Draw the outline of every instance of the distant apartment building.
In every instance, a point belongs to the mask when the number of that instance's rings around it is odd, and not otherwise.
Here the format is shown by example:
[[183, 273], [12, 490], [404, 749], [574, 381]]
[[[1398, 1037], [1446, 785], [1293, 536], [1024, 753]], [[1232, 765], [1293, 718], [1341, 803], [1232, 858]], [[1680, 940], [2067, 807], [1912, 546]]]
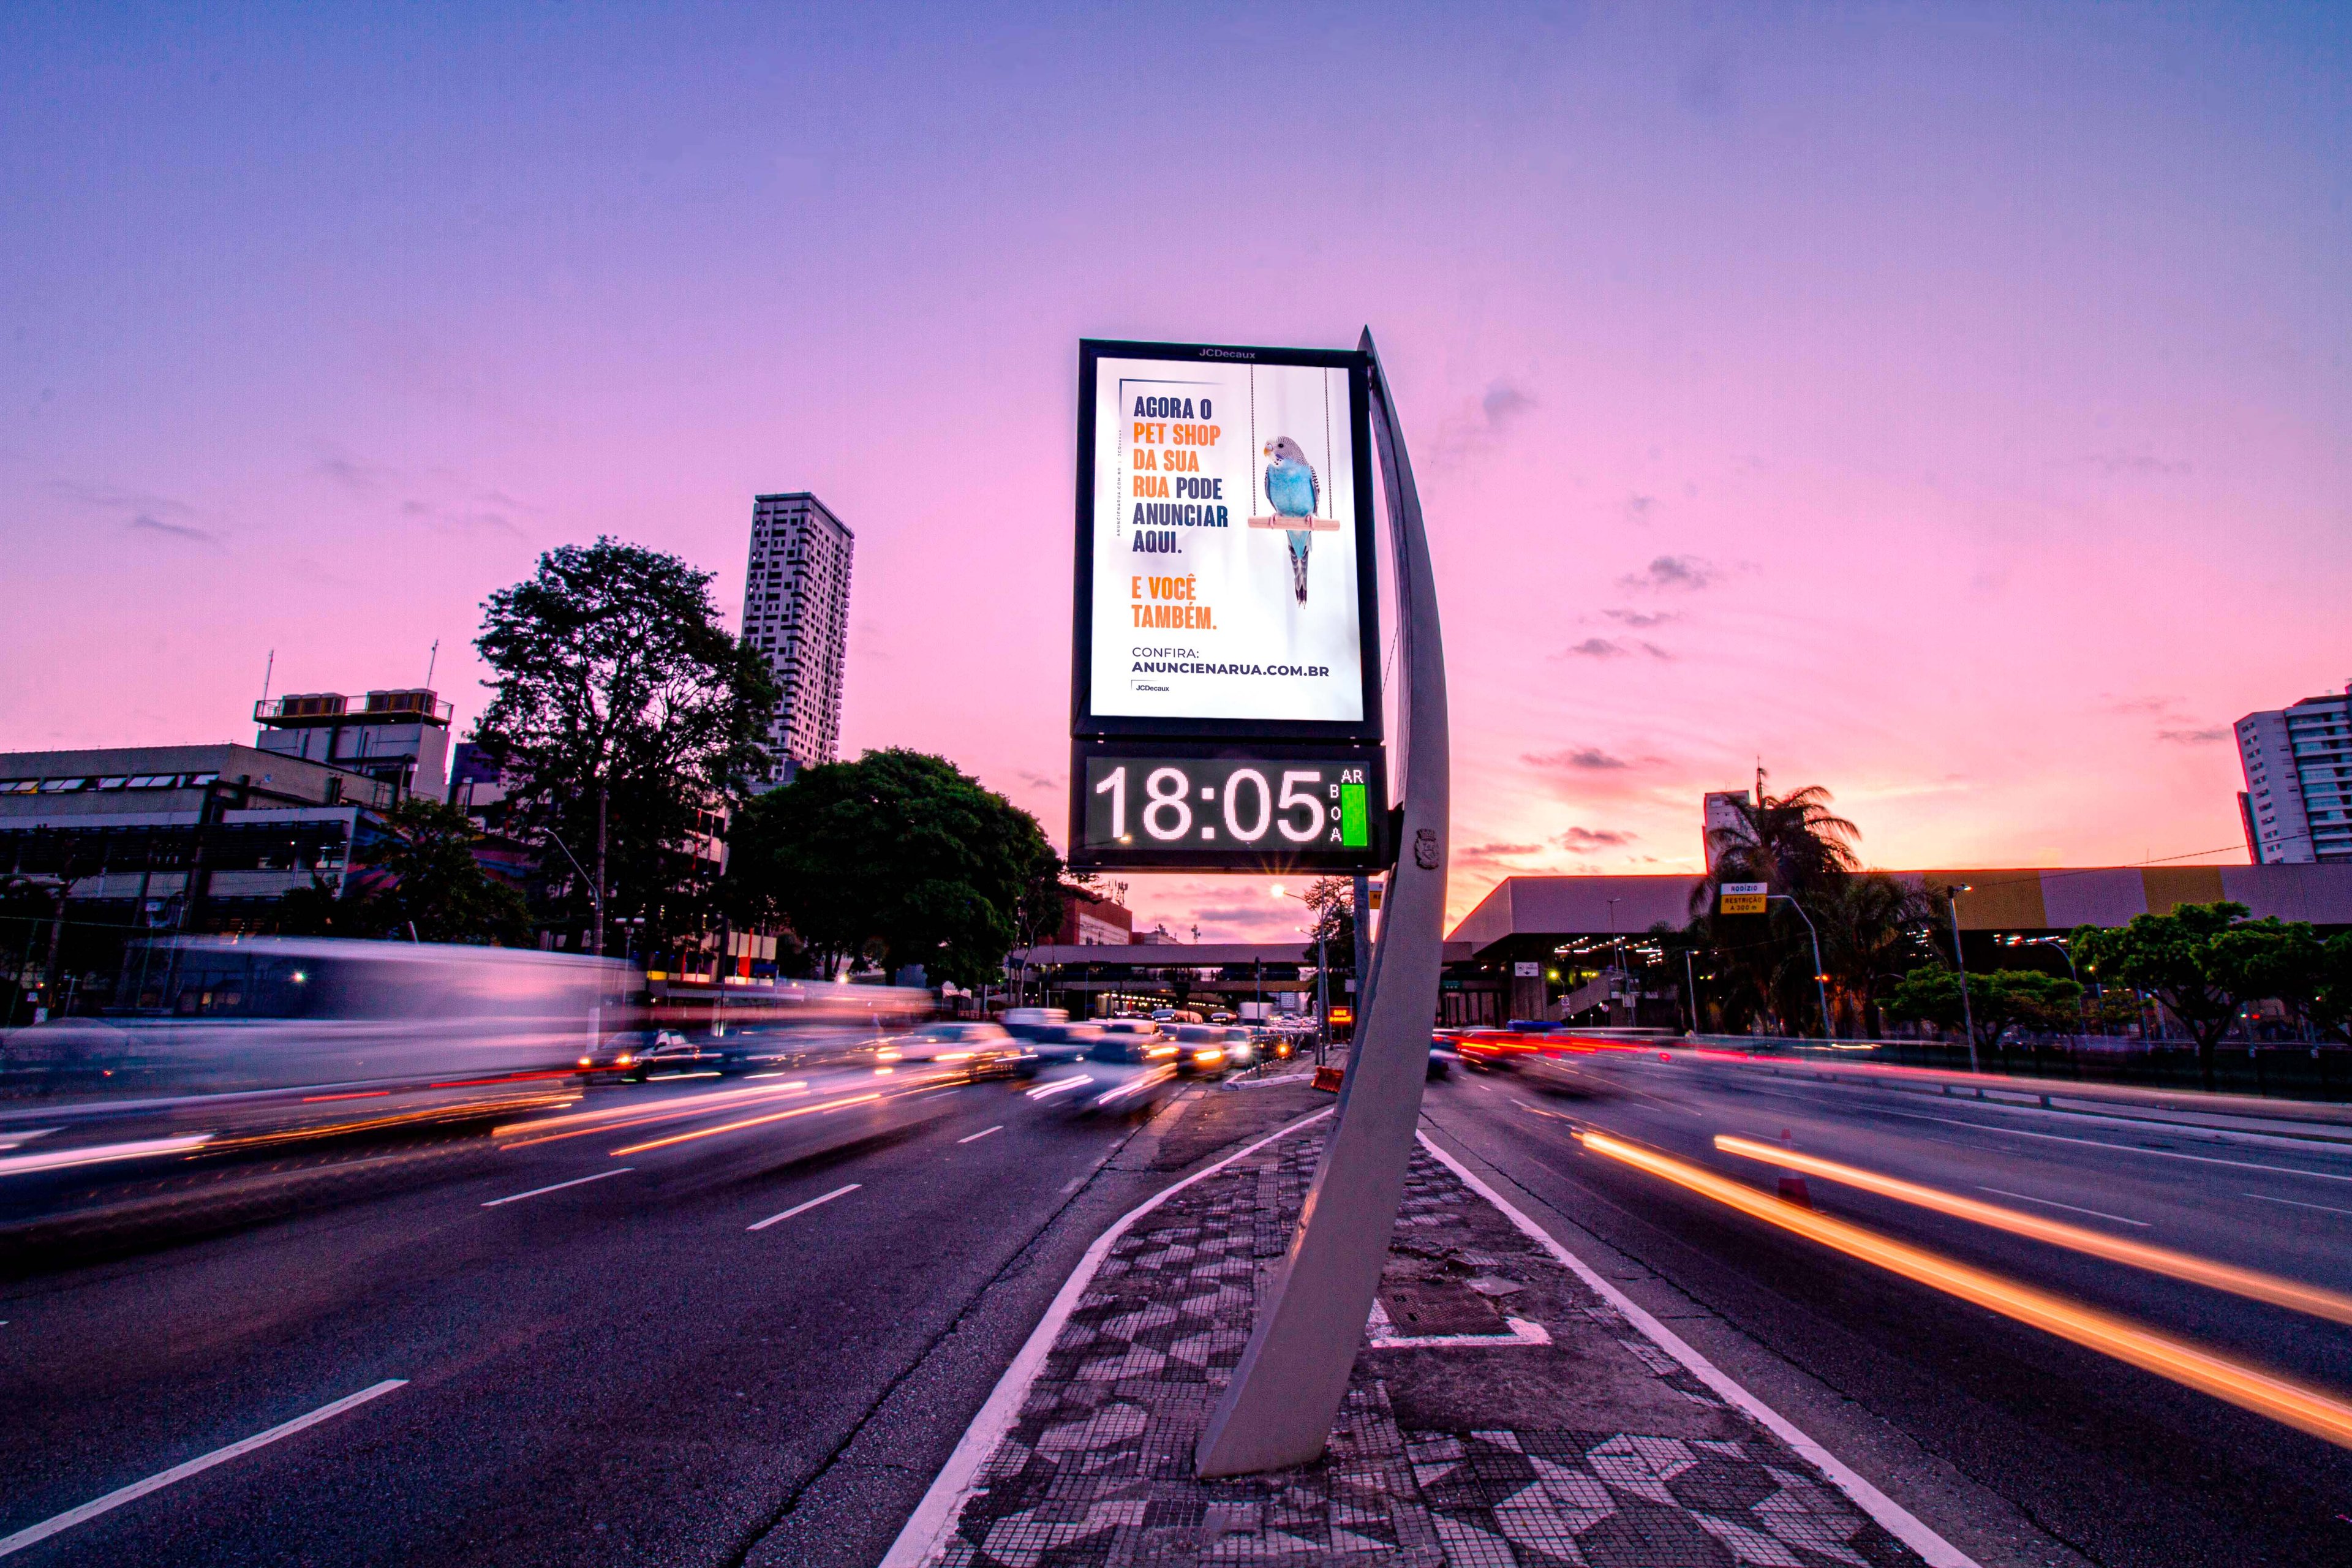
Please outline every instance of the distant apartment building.
[[1755, 828], [1746, 809], [1753, 803], [1747, 791], [1708, 792], [1703, 796], [1702, 843], [1704, 861], [1711, 875], [1727, 841], [1717, 835], [1727, 835], [1753, 844]]
[[2254, 712], [2241, 719], [2234, 727], [2247, 787], [2238, 796], [2249, 853], [2256, 865], [2352, 862], [2352, 686], [2345, 693], [2305, 699], [2283, 710]]
[[851, 531], [811, 493], [796, 492], [755, 497], [742, 626], [744, 636], [766, 657], [781, 695], [764, 739], [772, 759], [768, 784], [787, 784], [801, 767], [833, 762], [837, 755], [854, 539]]

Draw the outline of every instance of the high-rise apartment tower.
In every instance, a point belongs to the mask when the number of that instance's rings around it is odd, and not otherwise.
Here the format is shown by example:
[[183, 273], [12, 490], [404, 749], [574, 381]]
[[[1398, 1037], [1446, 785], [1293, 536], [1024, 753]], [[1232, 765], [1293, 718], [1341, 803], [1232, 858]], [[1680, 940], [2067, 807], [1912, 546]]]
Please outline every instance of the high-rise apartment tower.
[[800, 768], [836, 760], [854, 541], [852, 531], [811, 493], [795, 492], [755, 497], [742, 623], [744, 634], [767, 658], [782, 695], [765, 737], [772, 758], [770, 784], [788, 783]]
[[2247, 786], [2239, 798], [2249, 851], [2256, 865], [2352, 861], [2352, 687], [2344, 693], [2306, 699], [2283, 710], [2251, 713], [2234, 726]]

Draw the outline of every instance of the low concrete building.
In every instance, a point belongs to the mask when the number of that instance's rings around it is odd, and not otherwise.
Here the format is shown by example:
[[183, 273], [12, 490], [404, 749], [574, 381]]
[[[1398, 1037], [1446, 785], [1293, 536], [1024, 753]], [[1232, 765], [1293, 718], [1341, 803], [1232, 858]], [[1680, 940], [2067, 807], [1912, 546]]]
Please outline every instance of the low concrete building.
[[[1499, 881], [1452, 931], [1441, 1022], [1475, 1024], [1541, 1016], [1575, 971], [1608, 970], [1656, 923], [1680, 929], [1691, 919], [1691, 900], [1705, 883], [1698, 875], [1519, 876]], [[1964, 952], [1971, 967], [2018, 966], [2022, 961], [2001, 939], [2061, 935], [2081, 925], [2120, 926], [2141, 913], [2164, 913], [2182, 904], [2232, 900], [2245, 905], [2255, 919], [2268, 916], [2329, 928], [2352, 928], [2352, 865], [2295, 865], [1925, 869], [1890, 872], [1942, 900], [1942, 889], [1955, 889]], [[1681, 981], [1669, 974], [1646, 999], [1663, 1003], [1680, 999]]]
[[363, 814], [391, 805], [395, 785], [336, 767], [235, 744], [0, 753], [0, 874], [65, 879], [75, 920], [122, 927], [206, 931], [236, 930], [289, 890], [320, 879], [340, 889]]

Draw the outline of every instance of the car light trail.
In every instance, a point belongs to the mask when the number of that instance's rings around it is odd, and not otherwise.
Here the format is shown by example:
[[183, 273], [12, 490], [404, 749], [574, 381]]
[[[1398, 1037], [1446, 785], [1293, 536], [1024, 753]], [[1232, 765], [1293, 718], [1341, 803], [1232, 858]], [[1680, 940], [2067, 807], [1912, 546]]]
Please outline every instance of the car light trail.
[[1058, 1080], [1025, 1091], [1026, 1097], [1034, 1100], [1041, 1101], [1069, 1089], [1079, 1088], [1095, 1081], [1092, 1075], [1081, 1075]]
[[760, 1089], [720, 1091], [660, 1102], [653, 1107], [635, 1105], [614, 1107], [532, 1121], [509, 1123], [493, 1129], [493, 1138], [516, 1140], [503, 1145], [512, 1150], [580, 1135], [652, 1124], [732, 1108], [744, 1100], [806, 1091], [805, 1079]]
[[2343, 1323], [2352, 1324], [2352, 1298], [2335, 1291], [2027, 1214], [1747, 1138], [1719, 1134], [1714, 1141], [1716, 1148], [2043, 1242]]
[[[1649, 1173], [1685, 1189], [1866, 1262], [2334, 1443], [2352, 1449], [2352, 1405], [2320, 1391], [2040, 1290], [1794, 1205], [1686, 1162], [1594, 1131], [1582, 1131], [1577, 1138], [1586, 1150]], [[1785, 1152], [1771, 1148], [1775, 1161]]]
[[831, 1101], [794, 1107], [784, 1110], [677, 1134], [611, 1151], [613, 1157], [618, 1157], [814, 1113], [828, 1112], [881, 1100], [883, 1096], [878, 1091]]
[[54, 1149], [38, 1153], [0, 1158], [0, 1176], [192, 1151], [211, 1142], [209, 1133], [100, 1145]]

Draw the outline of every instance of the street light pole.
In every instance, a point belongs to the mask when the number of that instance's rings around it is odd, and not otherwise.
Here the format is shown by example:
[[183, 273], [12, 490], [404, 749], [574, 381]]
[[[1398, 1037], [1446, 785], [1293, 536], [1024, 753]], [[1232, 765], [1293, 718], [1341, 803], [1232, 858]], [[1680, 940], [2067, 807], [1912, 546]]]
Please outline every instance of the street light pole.
[[1796, 900], [1790, 895], [1769, 895], [1769, 900], [1789, 902], [1808, 926], [1815, 963], [1814, 967], [1818, 1000], [1825, 1041], [1832, 1037], [1830, 1016], [1826, 1006], [1825, 975], [1818, 942], [1818, 936], [1811, 921]]
[[1971, 890], [1969, 885], [1947, 885], [1947, 893], [1956, 960], [1964, 1013], [1964, 1026], [1972, 1073], [1981, 1072], [1981, 1068], [1976, 1039], [1973, 1029], [1972, 1013], [1957, 913], [1957, 892]]
[[1686, 991], [1691, 1013], [1693, 1037], [1696, 1037], [1701, 1029], [1691, 949], [1685, 948]]

